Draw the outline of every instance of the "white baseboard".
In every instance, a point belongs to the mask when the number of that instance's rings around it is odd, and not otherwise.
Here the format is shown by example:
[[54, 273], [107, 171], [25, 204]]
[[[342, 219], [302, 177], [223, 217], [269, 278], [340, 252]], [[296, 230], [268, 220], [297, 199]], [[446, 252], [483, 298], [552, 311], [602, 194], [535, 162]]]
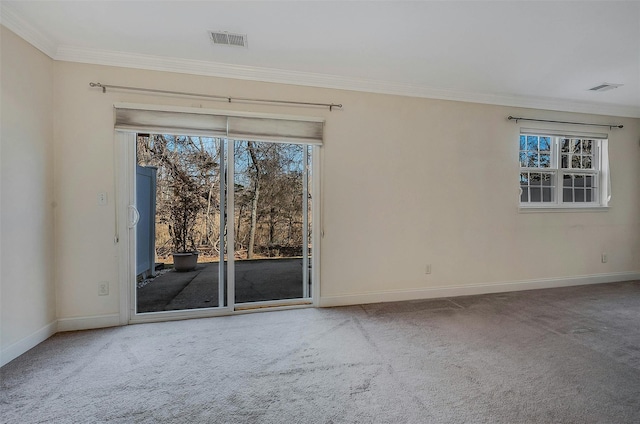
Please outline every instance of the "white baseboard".
[[120, 314], [110, 314], [108, 315], [104, 315], [84, 317], [62, 318], [58, 320], [57, 332], [84, 330], [117, 326], [121, 325], [120, 320]]
[[28, 336], [8, 346], [0, 351], [0, 367], [3, 366], [55, 334], [57, 329], [57, 321], [54, 320], [40, 329]]
[[623, 272], [617, 273], [533, 280], [458, 286], [452, 286], [399, 290], [394, 290], [332, 296], [321, 296], [319, 304], [320, 307], [328, 307], [411, 300], [486, 294], [493, 293], [539, 289], [625, 281], [640, 280], [640, 272]]

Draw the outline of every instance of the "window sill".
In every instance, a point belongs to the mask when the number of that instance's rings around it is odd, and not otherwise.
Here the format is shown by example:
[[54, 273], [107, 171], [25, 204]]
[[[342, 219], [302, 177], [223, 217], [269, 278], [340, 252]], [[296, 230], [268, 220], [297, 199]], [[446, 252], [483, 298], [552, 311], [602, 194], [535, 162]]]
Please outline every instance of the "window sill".
[[576, 207], [554, 206], [527, 206], [519, 205], [519, 213], [529, 213], [552, 212], [607, 212], [610, 208], [610, 206], [590, 206]]

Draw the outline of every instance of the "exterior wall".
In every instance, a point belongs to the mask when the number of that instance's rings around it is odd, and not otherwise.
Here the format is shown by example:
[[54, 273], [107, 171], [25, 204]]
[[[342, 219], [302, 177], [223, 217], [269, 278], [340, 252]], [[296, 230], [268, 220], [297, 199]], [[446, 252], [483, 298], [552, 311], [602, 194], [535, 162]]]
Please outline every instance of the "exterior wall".
[[48, 337], [56, 331], [56, 317], [53, 251], [54, 247], [53, 176], [53, 61], [45, 55], [4, 27], [0, 27], [1, 49], [1, 151], [1, 188], [0, 192], [1, 212], [0, 228], [1, 236], [0, 259], [0, 315], [1, 319], [0, 352], [0, 365], [4, 364]]
[[[640, 119], [618, 118], [324, 89], [62, 62], [55, 62], [55, 199], [57, 203], [55, 253], [57, 266], [58, 319], [108, 317], [119, 312], [117, 247], [113, 241], [115, 230], [115, 194], [113, 103], [127, 102], [317, 116], [326, 118], [326, 135], [322, 155], [322, 199], [321, 298], [325, 305], [401, 299], [532, 287], [531, 282], [546, 281], [546, 285], [635, 278], [640, 274]], [[624, 129], [609, 130], [613, 193], [610, 211], [602, 212], [546, 212], [524, 213], [518, 211], [518, 136], [520, 128], [535, 126], [507, 121], [508, 114], [544, 119], [623, 123]], [[104, 94], [88, 86], [89, 82], [246, 97], [344, 103], [344, 110], [330, 112], [320, 109], [215, 102], [113, 91]], [[110, 281], [110, 295], [97, 297], [97, 283]], [[110, 205], [97, 206], [96, 193], [107, 191]], [[570, 130], [594, 132], [592, 127], [572, 126]], [[601, 252], [608, 253], [608, 263], [600, 263]], [[432, 266], [432, 274], [425, 274], [426, 263]], [[561, 127], [541, 124], [541, 128], [553, 129]]]

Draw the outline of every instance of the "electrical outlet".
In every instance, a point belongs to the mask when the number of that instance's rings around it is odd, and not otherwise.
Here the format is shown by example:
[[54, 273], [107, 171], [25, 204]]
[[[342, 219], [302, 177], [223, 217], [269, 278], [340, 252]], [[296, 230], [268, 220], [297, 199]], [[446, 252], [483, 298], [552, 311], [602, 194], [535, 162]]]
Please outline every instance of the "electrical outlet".
[[601, 262], [603, 263], [607, 263], [608, 261], [608, 257], [606, 253], [602, 253], [601, 256]]
[[105, 192], [99, 192], [97, 195], [97, 203], [102, 206], [107, 205], [107, 193]]
[[98, 286], [98, 295], [100, 296], [104, 296], [109, 295], [109, 282], [105, 281], [101, 282], [100, 282]]
[[431, 274], [431, 264], [427, 264], [425, 268], [425, 274]]

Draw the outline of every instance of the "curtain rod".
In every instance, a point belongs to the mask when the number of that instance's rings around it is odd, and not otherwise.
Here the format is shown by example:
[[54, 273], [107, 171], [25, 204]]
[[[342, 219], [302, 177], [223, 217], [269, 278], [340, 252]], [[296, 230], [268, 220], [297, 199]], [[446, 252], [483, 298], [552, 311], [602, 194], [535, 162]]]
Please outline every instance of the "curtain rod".
[[518, 117], [508, 116], [508, 120], [515, 120], [516, 123], [521, 120], [524, 121], [530, 121], [550, 123], [570, 124], [577, 125], [595, 126], [604, 127], [609, 127], [609, 129], [618, 128], [623, 128], [623, 125], [619, 124], [599, 124], [593, 123], [571, 122], [565, 121], [545, 120], [529, 118]]
[[335, 108], [342, 108], [342, 104], [289, 101], [261, 99], [220, 96], [185, 92], [171, 91], [133, 87], [121, 86], [90, 82], [89, 86], [93, 88], [101, 88], [103, 93], [106, 93], [106, 89], [115, 89], [153, 93], [204, 98], [219, 100], [224, 100], [231, 104], [232, 101], [247, 102], [268, 103], [272, 104], [291, 105], [311, 106], [328, 107], [331, 112]]

